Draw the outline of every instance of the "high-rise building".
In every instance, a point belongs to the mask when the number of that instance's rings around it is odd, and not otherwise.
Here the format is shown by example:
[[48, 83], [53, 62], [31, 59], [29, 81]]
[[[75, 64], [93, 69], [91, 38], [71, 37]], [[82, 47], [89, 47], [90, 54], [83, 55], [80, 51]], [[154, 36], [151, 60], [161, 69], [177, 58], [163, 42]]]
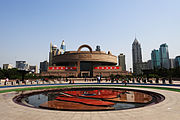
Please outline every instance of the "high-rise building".
[[63, 40], [60, 48], [61, 54], [65, 54], [64, 53], [66, 50], [66, 46], [64, 40]]
[[3, 64], [3, 69], [7, 69], [6, 70], [14, 68], [13, 67], [13, 65], [9, 64]]
[[26, 61], [16, 61], [16, 68], [19, 70], [24, 70], [28, 71], [29, 70], [29, 66], [27, 62], [26, 64]]
[[164, 68], [169, 69], [170, 68], [169, 55], [168, 49], [168, 45], [166, 43], [161, 45], [160, 46], [159, 50], [160, 54], [160, 58], [161, 68]]
[[143, 72], [141, 71], [142, 65], [142, 59], [141, 46], [139, 42], [138, 42], [136, 38], [135, 39], [132, 45], [132, 56], [133, 60], [132, 58], [133, 62], [133, 73], [136, 74], [140, 74]]
[[161, 67], [160, 60], [160, 55], [159, 50], [155, 50], [155, 49], [151, 52], [151, 56], [152, 64], [153, 69], [159, 69]]
[[180, 67], [180, 56], [176, 56], [175, 61], [175, 67]]
[[122, 68], [122, 71], [126, 71], [125, 56], [125, 54], [124, 56], [122, 52], [118, 57], [118, 62], [119, 66], [123, 67]]
[[46, 61], [42, 61], [44, 62], [40, 62], [40, 73], [45, 72], [47, 72], [48, 68], [48, 62]]

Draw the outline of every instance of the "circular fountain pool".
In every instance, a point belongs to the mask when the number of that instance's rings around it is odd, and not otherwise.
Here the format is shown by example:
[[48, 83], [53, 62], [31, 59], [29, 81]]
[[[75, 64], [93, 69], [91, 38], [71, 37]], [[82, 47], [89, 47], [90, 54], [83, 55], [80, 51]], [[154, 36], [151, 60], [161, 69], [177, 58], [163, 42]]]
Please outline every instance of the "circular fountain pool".
[[17, 103], [31, 107], [47, 109], [62, 110], [84, 111], [88, 111], [107, 110], [120, 110], [133, 108], [142, 107], [158, 103], [164, 100], [166, 98], [162, 95], [154, 92], [138, 90], [131, 89], [111, 88], [98, 88], [100, 87], [94, 88], [69, 88], [57, 89], [38, 91], [20, 95], [15, 97], [13, 100]]

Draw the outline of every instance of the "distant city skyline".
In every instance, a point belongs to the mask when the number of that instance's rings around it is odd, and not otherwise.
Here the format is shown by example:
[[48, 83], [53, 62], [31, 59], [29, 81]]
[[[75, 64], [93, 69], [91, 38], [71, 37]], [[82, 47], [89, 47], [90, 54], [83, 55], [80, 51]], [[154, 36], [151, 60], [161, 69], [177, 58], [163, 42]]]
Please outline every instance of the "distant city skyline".
[[91, 45], [95, 51], [97, 45], [100, 45], [102, 51], [110, 51], [117, 56], [122, 52], [126, 57], [126, 66], [128, 71], [132, 66], [132, 50], [131, 46], [134, 40], [136, 33], [136, 37], [141, 44], [143, 61], [151, 60], [151, 51], [158, 48], [162, 44], [166, 43], [168, 47], [170, 59], [180, 55], [180, 51], [179, 47], [180, 41], [180, 34], [179, 36], [180, 26], [179, 22], [180, 20], [179, 8], [180, 0], [153, 0], [149, 1], [135, 0], [114, 0], [110, 1], [106, 0], [86, 0], [88, 1], [78, 0], [62, 1], [56, 0], [52, 1], [48, 0], [33, 0], [29, 1], [19, 0], [5, 0], [0, 2], [0, 40], [1, 44], [0, 51], [0, 67], [2, 68], [3, 64], [12, 64], [15, 66], [15, 61], [23, 61], [23, 60], [32, 65], [39, 65], [43, 61], [48, 60], [49, 48], [50, 41], [60, 47], [62, 40], [65, 40], [67, 50], [76, 50], [80, 45], [85, 44]]

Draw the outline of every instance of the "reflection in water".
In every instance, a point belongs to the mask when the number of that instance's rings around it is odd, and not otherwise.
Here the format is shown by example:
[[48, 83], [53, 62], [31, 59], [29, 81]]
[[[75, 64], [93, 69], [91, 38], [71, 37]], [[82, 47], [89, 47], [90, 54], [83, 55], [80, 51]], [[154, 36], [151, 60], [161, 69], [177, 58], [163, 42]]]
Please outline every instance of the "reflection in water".
[[144, 93], [130, 90], [107, 89], [96, 89], [92, 88], [90, 89], [76, 89], [78, 90], [72, 89], [74, 90], [55, 91], [43, 92], [39, 94], [32, 95], [28, 97], [24, 98], [24, 99], [27, 103], [36, 107], [46, 108], [50, 109], [69, 110], [117, 110], [126, 109], [144, 106], [148, 104], [152, 101], [152, 96]]
[[128, 92], [121, 94], [119, 94], [118, 97], [114, 98], [105, 99], [107, 100], [123, 102], [129, 102], [142, 103], [146, 103], [152, 100], [152, 96], [150, 96], [150, 95], [139, 92], [130, 91], [127, 93]]
[[36, 107], [39, 107], [39, 105], [44, 103], [47, 102], [48, 102], [48, 96], [41, 94], [37, 94], [39, 95], [33, 95], [26, 98], [25, 99], [25, 100], [27, 103], [32, 105]]
[[138, 107], [139, 105], [138, 104], [134, 104], [124, 103], [118, 103], [113, 106], [113, 107], [117, 109], [118, 110], [125, 109]]

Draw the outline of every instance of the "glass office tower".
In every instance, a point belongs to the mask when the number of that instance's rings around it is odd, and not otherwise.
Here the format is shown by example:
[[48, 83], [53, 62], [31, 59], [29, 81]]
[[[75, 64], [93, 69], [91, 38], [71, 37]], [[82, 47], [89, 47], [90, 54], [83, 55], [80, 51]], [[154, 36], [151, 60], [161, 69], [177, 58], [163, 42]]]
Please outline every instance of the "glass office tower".
[[151, 54], [151, 57], [153, 69], [157, 69], [161, 67], [160, 60], [160, 55], [159, 50], [156, 50], [154, 49]]
[[166, 43], [161, 45], [160, 46], [159, 50], [160, 54], [160, 58], [161, 68], [164, 68], [169, 69], [170, 68], [169, 55], [168, 49], [168, 45]]

